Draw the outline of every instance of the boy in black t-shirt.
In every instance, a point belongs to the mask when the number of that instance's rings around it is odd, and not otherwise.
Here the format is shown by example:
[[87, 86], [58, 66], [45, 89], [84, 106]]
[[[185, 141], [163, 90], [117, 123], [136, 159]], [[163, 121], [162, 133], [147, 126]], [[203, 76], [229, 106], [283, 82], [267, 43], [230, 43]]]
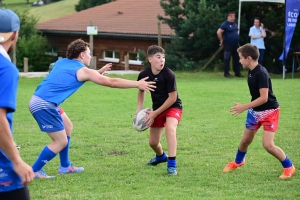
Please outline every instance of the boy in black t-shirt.
[[248, 110], [246, 125], [243, 136], [240, 142], [236, 156], [235, 161], [229, 162], [222, 172], [230, 172], [243, 165], [246, 162], [244, 158], [249, 146], [253, 140], [257, 131], [261, 125], [264, 127], [263, 140], [263, 145], [266, 151], [272, 155], [280, 161], [284, 169], [282, 174], [279, 178], [283, 179], [291, 177], [296, 171], [294, 166], [285, 154], [282, 149], [274, 145], [274, 137], [278, 127], [279, 111], [279, 105], [274, 94], [273, 93], [271, 80], [266, 69], [258, 63], [259, 51], [255, 45], [247, 44], [237, 49], [240, 58], [240, 62], [245, 69], [248, 69], [248, 85], [252, 98], [250, 103], [242, 104], [234, 102], [235, 106], [231, 107], [230, 111], [234, 117], [246, 110]]
[[[175, 75], [168, 67], [164, 67], [165, 61], [165, 52], [163, 48], [153, 45], [148, 48], [147, 55], [151, 66], [139, 73], [138, 80], [149, 77], [148, 81], [155, 81], [156, 88], [151, 94], [153, 111], [148, 112], [147, 122], [150, 127], [149, 144], [156, 154], [157, 155], [146, 164], [154, 166], [160, 163], [167, 162], [167, 170], [169, 175], [177, 175], [176, 158], [177, 143], [176, 132], [177, 127], [182, 115], [182, 106], [181, 101], [178, 96]], [[168, 157], [165, 153], [160, 142], [161, 136], [165, 126], [166, 128], [166, 135], [168, 147]], [[144, 91], [139, 90], [138, 95], [137, 112], [143, 108], [144, 98]]]

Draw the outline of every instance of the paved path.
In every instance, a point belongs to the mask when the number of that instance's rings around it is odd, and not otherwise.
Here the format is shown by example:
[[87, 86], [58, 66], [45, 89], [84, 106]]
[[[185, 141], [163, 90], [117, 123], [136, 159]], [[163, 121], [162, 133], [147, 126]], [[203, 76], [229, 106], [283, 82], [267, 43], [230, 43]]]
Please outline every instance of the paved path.
[[[31, 78], [38, 77], [45, 77], [50, 73], [46, 72], [31, 72], [23, 73], [25, 72], [20, 72], [20, 76], [23, 77]], [[127, 70], [114, 70], [110, 71], [107, 71], [109, 75], [110, 74], [118, 74], [122, 75], [127, 74], [137, 74], [141, 71]]]

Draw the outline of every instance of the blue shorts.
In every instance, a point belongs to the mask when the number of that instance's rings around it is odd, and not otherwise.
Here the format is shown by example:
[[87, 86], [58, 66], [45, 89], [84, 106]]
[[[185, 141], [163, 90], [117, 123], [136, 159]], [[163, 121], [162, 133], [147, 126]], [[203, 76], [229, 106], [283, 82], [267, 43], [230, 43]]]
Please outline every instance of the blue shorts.
[[59, 107], [53, 103], [44, 100], [39, 97], [34, 95], [30, 100], [29, 105], [29, 109], [31, 113], [35, 119], [40, 128], [41, 131], [49, 133], [50, 132], [55, 132], [60, 131], [65, 129], [64, 124], [62, 118], [60, 114]]

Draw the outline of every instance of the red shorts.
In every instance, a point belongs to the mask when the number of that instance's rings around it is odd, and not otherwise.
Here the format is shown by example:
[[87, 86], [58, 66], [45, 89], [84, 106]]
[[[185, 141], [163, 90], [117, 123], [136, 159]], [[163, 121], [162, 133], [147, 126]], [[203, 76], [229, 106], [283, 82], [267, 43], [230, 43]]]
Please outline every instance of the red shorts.
[[180, 122], [182, 114], [182, 110], [177, 108], [170, 108], [166, 110], [162, 113], [156, 117], [152, 125], [150, 126], [153, 127], [165, 127], [166, 125], [166, 118], [174, 118], [178, 120], [178, 124]]
[[273, 109], [262, 111], [254, 111], [253, 109], [249, 109], [248, 112], [246, 122], [246, 128], [251, 130], [255, 130], [259, 129], [261, 125], [263, 126], [265, 131], [267, 131], [276, 132], [278, 128], [278, 124], [279, 118], [280, 108], [276, 108], [278, 109]]
[[59, 106], [58, 105], [59, 113], [62, 114], [64, 113], [64, 110]]

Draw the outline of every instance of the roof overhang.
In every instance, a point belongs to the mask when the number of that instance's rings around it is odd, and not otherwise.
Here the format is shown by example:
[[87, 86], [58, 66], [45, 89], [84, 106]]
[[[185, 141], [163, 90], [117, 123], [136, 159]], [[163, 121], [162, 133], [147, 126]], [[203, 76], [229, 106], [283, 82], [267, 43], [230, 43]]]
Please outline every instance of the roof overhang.
[[[98, 36], [106, 38], [114, 38], [131, 39], [156, 39], [159, 37], [156, 35], [152, 35], [134, 34], [116, 33], [110, 33], [100, 32], [96, 35], [93, 36], [97, 37]], [[44, 34], [55, 34], [64, 35], [83, 36], [87, 36], [87, 34], [86, 32], [76, 31], [64, 31], [48, 30], [44, 30], [40, 29], [40, 31]], [[161, 38], [166, 40], [170, 40], [172, 36], [168, 36], [162, 35]]]

